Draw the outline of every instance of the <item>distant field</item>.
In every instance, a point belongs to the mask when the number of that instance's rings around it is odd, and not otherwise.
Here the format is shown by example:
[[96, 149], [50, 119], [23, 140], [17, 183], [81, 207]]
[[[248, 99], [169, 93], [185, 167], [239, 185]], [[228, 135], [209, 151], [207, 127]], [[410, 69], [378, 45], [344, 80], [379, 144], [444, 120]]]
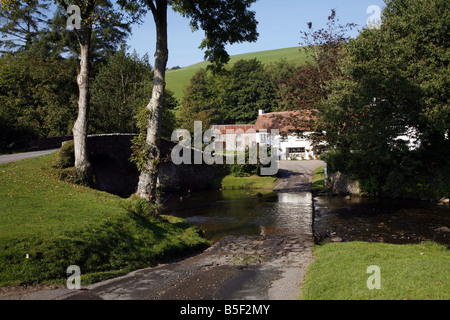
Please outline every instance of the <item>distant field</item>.
[[[277, 61], [283, 59], [301, 64], [305, 63], [305, 54], [300, 51], [300, 47], [294, 47], [292, 48], [264, 51], [231, 56], [229, 64], [232, 65], [237, 61], [243, 59], [252, 59], [256, 58], [264, 63], [268, 63]], [[167, 88], [175, 92], [176, 99], [182, 100], [184, 88], [188, 85], [189, 81], [196, 72], [202, 68], [206, 68], [209, 62], [204, 61], [187, 67], [176, 70], [169, 70], [166, 75]]]

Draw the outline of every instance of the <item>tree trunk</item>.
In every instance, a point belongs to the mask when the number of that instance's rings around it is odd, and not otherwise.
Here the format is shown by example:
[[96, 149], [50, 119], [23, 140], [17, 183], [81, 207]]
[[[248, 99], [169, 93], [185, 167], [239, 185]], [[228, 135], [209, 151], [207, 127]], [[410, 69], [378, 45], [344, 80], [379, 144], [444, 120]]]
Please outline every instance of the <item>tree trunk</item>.
[[88, 124], [88, 120], [90, 105], [89, 78], [90, 70], [90, 52], [91, 30], [86, 30], [83, 38], [80, 42], [81, 55], [80, 70], [77, 80], [79, 89], [78, 112], [78, 116], [73, 128], [75, 159], [75, 165], [79, 178], [86, 182], [90, 182], [92, 174], [91, 169], [91, 165], [88, 158], [87, 147]]
[[158, 167], [160, 152], [160, 142], [161, 136], [162, 114], [165, 97], [165, 74], [168, 58], [167, 21], [167, 0], [159, 0], [157, 3], [157, 8], [152, 8], [154, 18], [157, 32], [157, 38], [154, 71], [154, 79], [152, 95], [150, 102], [147, 107], [149, 111], [149, 117], [147, 125], [147, 136], [146, 141], [147, 145], [150, 149], [147, 162], [140, 175], [137, 192], [139, 197], [155, 203], [157, 199], [157, 189]]

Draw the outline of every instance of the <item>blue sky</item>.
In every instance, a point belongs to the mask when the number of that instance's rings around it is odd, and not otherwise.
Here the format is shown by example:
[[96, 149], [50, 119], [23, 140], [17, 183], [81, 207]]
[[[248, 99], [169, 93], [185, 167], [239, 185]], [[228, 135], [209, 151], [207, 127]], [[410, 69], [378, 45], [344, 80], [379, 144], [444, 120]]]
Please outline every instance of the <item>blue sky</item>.
[[[358, 29], [364, 27], [371, 14], [367, 12], [367, 8], [372, 5], [380, 6], [381, 10], [384, 6], [384, 0], [314, 0], [310, 1], [300, 0], [260, 0], [251, 6], [251, 10], [255, 11], [258, 23], [259, 40], [254, 43], [245, 43], [228, 46], [227, 50], [230, 55], [298, 46], [300, 40], [300, 32], [306, 29], [306, 23], [312, 21], [316, 30], [325, 25], [332, 8], [336, 10], [341, 23], [352, 22], [358, 24]], [[198, 48], [205, 34], [200, 30], [192, 33], [189, 24], [189, 20], [170, 10], [168, 19], [169, 55], [168, 67], [179, 66], [183, 67], [203, 61], [204, 53]], [[127, 42], [131, 51], [135, 50], [141, 56], [147, 52], [152, 59], [155, 49], [155, 29], [152, 15], [148, 14], [144, 20], [144, 24], [133, 26], [133, 34]], [[358, 31], [354, 31], [352, 36], [356, 36]]]

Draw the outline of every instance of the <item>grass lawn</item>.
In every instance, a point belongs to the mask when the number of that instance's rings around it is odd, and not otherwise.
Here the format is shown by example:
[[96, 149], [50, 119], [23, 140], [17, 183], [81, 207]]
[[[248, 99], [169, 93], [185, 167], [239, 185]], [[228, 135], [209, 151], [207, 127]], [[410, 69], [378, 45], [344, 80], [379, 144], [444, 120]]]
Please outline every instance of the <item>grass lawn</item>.
[[251, 189], [268, 190], [272, 191], [274, 189], [277, 178], [276, 177], [268, 176], [260, 177], [262, 176], [239, 177], [235, 177], [231, 175], [227, 175], [222, 181], [222, 190], [242, 190]]
[[312, 191], [326, 191], [326, 187], [324, 185], [324, 166], [322, 166], [315, 169], [314, 174], [313, 180], [311, 188]]
[[77, 265], [81, 269], [83, 285], [126, 273], [136, 269], [152, 266], [171, 256], [206, 247], [209, 243], [199, 235], [197, 228], [190, 225], [184, 220], [172, 217], [150, 218], [146, 219], [134, 213], [129, 200], [98, 191], [64, 182], [58, 180], [51, 166], [57, 154], [0, 165], [0, 286], [23, 284], [64, 283], [68, 277], [66, 270], [71, 265]]
[[[444, 246], [429, 241], [422, 244], [400, 245], [377, 243], [355, 242], [347, 243], [332, 243], [314, 247], [315, 259], [309, 267], [302, 290], [301, 299], [308, 300], [435, 300], [450, 300], [450, 251]], [[367, 273], [367, 268], [373, 265], [378, 266], [380, 271], [380, 289], [368, 290], [367, 281], [374, 273]]]

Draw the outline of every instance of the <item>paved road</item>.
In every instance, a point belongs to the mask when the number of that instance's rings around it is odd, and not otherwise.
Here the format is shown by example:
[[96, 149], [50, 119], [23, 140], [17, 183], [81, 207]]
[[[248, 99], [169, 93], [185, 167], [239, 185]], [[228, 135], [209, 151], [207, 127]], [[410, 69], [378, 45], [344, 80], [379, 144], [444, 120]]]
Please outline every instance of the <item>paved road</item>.
[[65, 300], [231, 300], [298, 300], [302, 280], [306, 270], [313, 258], [311, 249], [313, 245], [311, 222], [312, 216], [312, 199], [308, 192], [313, 170], [323, 164], [318, 161], [305, 161], [303, 162], [280, 162], [281, 178], [276, 189], [286, 192], [304, 192], [306, 201], [301, 204], [304, 210], [299, 210], [299, 219], [303, 219], [305, 228], [296, 234], [287, 235], [233, 236], [223, 238], [204, 252], [188, 259], [173, 263], [152, 268], [135, 271], [125, 276], [88, 286], [79, 291], [73, 291], [63, 288], [30, 292], [0, 294], [0, 299]]
[[303, 191], [308, 192], [310, 189], [310, 185], [312, 181], [314, 170], [319, 167], [324, 165], [324, 162], [317, 160], [313, 160], [309, 161], [280, 161], [279, 168], [279, 178], [276, 185], [274, 191], [281, 192], [301, 192]]
[[15, 162], [26, 159], [40, 156], [49, 154], [57, 151], [60, 149], [53, 149], [49, 150], [37, 151], [30, 152], [20, 153], [5, 155], [1, 155], [0, 158], [0, 164]]

